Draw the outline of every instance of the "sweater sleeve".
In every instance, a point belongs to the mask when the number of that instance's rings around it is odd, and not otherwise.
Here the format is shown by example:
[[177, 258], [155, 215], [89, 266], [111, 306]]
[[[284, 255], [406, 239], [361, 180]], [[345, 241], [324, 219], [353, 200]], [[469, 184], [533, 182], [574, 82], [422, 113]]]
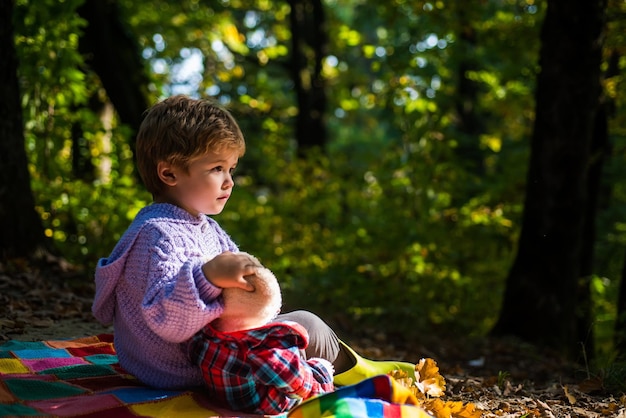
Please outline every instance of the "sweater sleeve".
[[190, 338], [205, 325], [221, 315], [223, 308], [220, 296], [221, 290], [210, 283], [203, 274], [201, 267], [205, 259], [198, 255], [194, 257], [187, 254], [187, 248], [183, 245], [176, 245], [176, 239], [170, 237], [155, 229], [151, 229], [146, 241], [156, 243], [148, 246], [145, 250], [147, 285], [142, 303], [142, 312], [145, 320], [151, 330], [165, 340], [173, 342], [183, 342]]
[[116, 300], [116, 296], [115, 292], [120, 279], [127, 264], [128, 256], [126, 249], [132, 247], [136, 241], [137, 235], [132, 233], [125, 233], [114, 249], [110, 257], [99, 260], [95, 270], [95, 285], [96, 289], [94, 299], [92, 306], [92, 313], [97, 320], [104, 325], [108, 325], [114, 322]]
[[95, 318], [103, 325], [108, 325], [112, 323], [114, 319], [115, 305], [115, 288], [117, 283], [116, 281], [101, 273], [102, 267], [106, 265], [107, 259], [103, 258], [98, 261], [95, 276], [95, 283], [96, 287], [94, 299], [92, 306], [92, 312]]

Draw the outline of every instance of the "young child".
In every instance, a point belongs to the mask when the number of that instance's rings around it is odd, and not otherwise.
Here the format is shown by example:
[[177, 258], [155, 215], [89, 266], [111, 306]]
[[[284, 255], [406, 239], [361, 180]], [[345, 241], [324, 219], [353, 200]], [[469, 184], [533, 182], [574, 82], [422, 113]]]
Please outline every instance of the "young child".
[[[221, 295], [224, 289], [237, 288], [253, 292], [253, 286], [245, 279], [260, 267], [255, 259], [238, 251], [237, 246], [217, 222], [208, 216], [221, 213], [231, 194], [234, 184], [232, 174], [245, 150], [244, 138], [237, 123], [228, 111], [208, 100], [199, 100], [180, 95], [165, 99], [148, 110], [137, 134], [136, 149], [137, 168], [145, 185], [153, 197], [153, 203], [140, 211], [108, 257], [99, 260], [95, 274], [96, 291], [92, 309], [94, 315], [102, 324], [114, 324], [114, 342], [120, 365], [146, 384], [161, 388], [184, 388], [204, 385], [201, 369], [191, 361], [187, 354], [187, 345], [193, 336], [222, 314], [224, 305]], [[414, 367], [411, 363], [375, 362], [362, 358], [339, 340], [331, 328], [314, 314], [302, 310], [279, 315], [278, 320], [289, 320], [299, 324], [309, 333], [309, 343], [305, 350], [306, 356], [327, 359], [335, 368], [334, 383], [340, 385], [352, 384], [375, 375], [401, 369], [413, 376]]]
[[280, 309], [282, 301], [280, 288], [277, 279], [269, 269], [259, 267], [255, 275], [247, 276], [247, 280], [254, 286], [255, 290], [251, 292], [237, 288], [225, 288], [222, 293], [224, 309], [220, 317], [210, 323], [192, 339], [190, 346], [191, 358], [201, 367], [210, 399], [217, 405], [241, 412], [271, 415], [287, 411], [302, 401], [316, 395], [334, 391], [332, 366], [327, 360], [316, 358], [304, 359], [300, 351], [308, 345], [308, 333], [300, 324], [288, 321], [274, 321]]

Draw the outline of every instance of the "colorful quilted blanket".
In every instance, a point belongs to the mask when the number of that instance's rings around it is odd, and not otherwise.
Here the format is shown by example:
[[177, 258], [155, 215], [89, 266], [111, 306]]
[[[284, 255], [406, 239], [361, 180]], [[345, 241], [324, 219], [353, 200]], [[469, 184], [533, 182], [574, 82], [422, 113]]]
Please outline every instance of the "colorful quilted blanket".
[[[114, 417], [118, 418], [135, 417], [251, 417], [213, 407], [201, 392], [164, 390], [147, 387], [126, 372], [119, 366], [112, 342], [114, 337], [108, 333], [96, 336], [69, 340], [26, 342], [12, 340], [0, 345], [0, 417]], [[380, 375], [355, 385], [339, 388], [334, 392], [310, 399], [286, 413], [273, 416], [277, 418], [358, 417], [369, 417], [430, 418], [428, 414], [416, 405], [414, 396], [406, 389], [387, 376]]]

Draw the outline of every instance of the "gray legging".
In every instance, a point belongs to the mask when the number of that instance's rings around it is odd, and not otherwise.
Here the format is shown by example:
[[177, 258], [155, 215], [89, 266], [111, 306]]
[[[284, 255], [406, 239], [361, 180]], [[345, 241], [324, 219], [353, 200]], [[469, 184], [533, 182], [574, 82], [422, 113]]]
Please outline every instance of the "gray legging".
[[345, 350], [341, 350], [339, 339], [333, 330], [320, 318], [316, 315], [308, 311], [300, 310], [279, 314], [276, 319], [280, 321], [287, 320], [295, 322], [303, 326], [307, 331], [309, 335], [309, 344], [305, 350], [306, 357], [316, 357], [325, 359], [332, 363], [335, 369], [335, 373], [340, 373], [352, 366], [353, 362], [345, 353]]

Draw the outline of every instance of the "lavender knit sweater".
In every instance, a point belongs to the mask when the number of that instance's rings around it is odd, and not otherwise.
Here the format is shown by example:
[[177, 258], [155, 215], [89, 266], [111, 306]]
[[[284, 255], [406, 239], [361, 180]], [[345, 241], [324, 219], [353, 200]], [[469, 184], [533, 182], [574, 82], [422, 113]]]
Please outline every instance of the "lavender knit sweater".
[[140, 211], [109, 257], [100, 259], [95, 272], [96, 292], [92, 311], [97, 320], [104, 324], [114, 323], [114, 343], [121, 366], [146, 384], [161, 388], [178, 388], [203, 385], [203, 380], [199, 367], [191, 363], [187, 354], [187, 341], [198, 331], [222, 313], [221, 291], [207, 280], [201, 269], [203, 263], [225, 251], [237, 251], [236, 245], [216, 222], [205, 215], [193, 216], [182, 209], [170, 204], [151, 204]]

